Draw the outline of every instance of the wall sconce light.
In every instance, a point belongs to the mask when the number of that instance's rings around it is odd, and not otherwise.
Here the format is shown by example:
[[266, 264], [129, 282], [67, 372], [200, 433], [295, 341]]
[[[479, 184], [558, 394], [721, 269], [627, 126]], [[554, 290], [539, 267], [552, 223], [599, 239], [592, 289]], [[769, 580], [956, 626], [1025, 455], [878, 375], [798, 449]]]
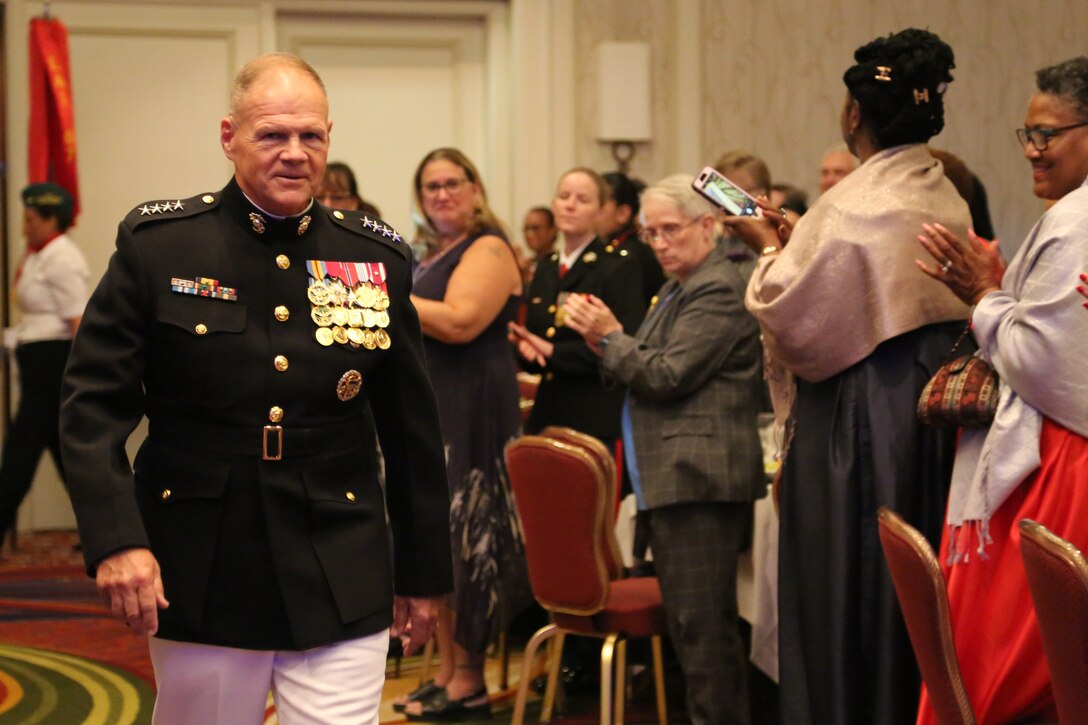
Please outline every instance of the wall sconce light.
[[597, 137], [599, 141], [611, 144], [612, 153], [621, 172], [628, 173], [631, 159], [635, 156], [635, 143], [652, 141], [650, 98], [650, 49], [648, 43], [632, 42], [604, 42], [596, 47], [598, 94], [598, 122]]

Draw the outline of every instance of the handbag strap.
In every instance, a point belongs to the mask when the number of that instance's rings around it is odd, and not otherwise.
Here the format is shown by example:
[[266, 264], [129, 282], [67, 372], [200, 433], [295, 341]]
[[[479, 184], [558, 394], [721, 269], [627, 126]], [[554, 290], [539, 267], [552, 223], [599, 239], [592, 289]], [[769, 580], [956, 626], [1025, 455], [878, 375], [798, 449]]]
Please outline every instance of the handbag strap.
[[956, 351], [971, 330], [971, 323], [967, 322], [964, 329], [953, 345], [946, 357], [943, 364], [946, 364], [952, 360]]

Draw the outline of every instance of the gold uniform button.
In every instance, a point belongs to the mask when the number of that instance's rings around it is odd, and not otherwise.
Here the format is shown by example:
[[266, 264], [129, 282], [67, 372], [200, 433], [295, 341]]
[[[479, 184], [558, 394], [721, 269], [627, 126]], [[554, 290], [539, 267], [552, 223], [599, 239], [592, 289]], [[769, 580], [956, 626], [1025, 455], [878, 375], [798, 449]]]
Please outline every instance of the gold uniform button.
[[557, 309], [555, 305], [550, 305], [547, 309], [547, 310], [549, 314], [553, 314], [555, 313]]
[[285, 356], [281, 355], [277, 355], [274, 359], [274, 364], [276, 371], [283, 372], [287, 370], [289, 366], [289, 361]]
[[610, 244], [606, 246], [605, 250], [607, 253], [611, 253], [615, 250], [614, 249], [613, 245]]
[[202, 201], [207, 204], [210, 204], [214, 202], [214, 196], [213, 196], [209, 194], [202, 197]]
[[550, 372], [549, 372], [545, 374], [545, 379], [549, 381], [553, 379], [554, 378], [554, 374]]
[[281, 254], [276, 257], [276, 264], [280, 269], [285, 270], [289, 268], [291, 264], [290, 260], [288, 256], [283, 254]]
[[354, 502], [356, 499], [356, 495], [352, 492], [350, 491], [345, 493], [346, 497], [350, 502]]
[[274, 315], [276, 320], [280, 322], [284, 322], [288, 320], [290, 315], [289, 311], [287, 307], [282, 305], [276, 307], [274, 311]]
[[624, 249], [625, 250], [621, 250], [619, 253], [621, 257], [625, 257], [628, 256], [628, 250]]
[[195, 326], [194, 330], [197, 335], [203, 335], [207, 333], [208, 329], [204, 323], [200, 323]]
[[283, 409], [278, 406], [273, 406], [269, 411], [268, 415], [270, 422], [275, 423], [280, 423], [284, 417], [284, 413]]
[[344, 215], [342, 212], [338, 211], [334, 211], [333, 216], [339, 220], [340, 220], [344, 219]]
[[550, 339], [555, 337], [556, 331], [554, 327], [549, 327], [546, 332], [546, 337]]
[[165, 501], [169, 500], [172, 495], [172, 491], [169, 489], [164, 489], [161, 495], [162, 500]]

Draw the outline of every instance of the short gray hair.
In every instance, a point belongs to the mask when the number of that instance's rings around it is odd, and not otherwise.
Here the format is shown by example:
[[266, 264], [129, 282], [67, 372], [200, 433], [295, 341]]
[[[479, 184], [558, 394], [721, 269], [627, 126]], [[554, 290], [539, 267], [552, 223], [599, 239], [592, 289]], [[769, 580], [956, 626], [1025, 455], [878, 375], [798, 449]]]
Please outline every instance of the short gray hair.
[[259, 56], [246, 63], [235, 76], [231, 89], [230, 104], [230, 113], [236, 114], [242, 101], [254, 83], [268, 71], [277, 68], [291, 68], [311, 78], [320, 88], [323, 94], [327, 96], [325, 85], [316, 70], [302, 58], [296, 55], [280, 52], [275, 52]]
[[716, 208], [694, 190], [692, 186], [694, 179], [693, 175], [680, 173], [663, 178], [646, 189], [640, 197], [643, 204], [651, 197], [674, 205], [686, 216], [690, 219], [695, 219], [705, 214], [713, 214]]
[[1038, 70], [1036, 74], [1037, 87], [1040, 92], [1060, 97], [1072, 105], [1083, 115], [1088, 116], [1088, 57], [1081, 56], [1070, 59], [1058, 64]]

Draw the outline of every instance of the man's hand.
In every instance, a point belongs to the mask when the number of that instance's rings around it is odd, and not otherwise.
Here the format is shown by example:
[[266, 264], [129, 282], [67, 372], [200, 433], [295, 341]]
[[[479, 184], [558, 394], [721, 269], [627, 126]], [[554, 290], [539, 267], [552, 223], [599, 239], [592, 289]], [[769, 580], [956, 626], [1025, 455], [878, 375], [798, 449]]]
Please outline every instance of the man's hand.
[[434, 632], [439, 611], [445, 597], [406, 597], [394, 596], [394, 620], [390, 635], [401, 639], [404, 655], [409, 656], [420, 649], [430, 639]]
[[135, 548], [121, 551], [106, 558], [98, 564], [96, 582], [99, 593], [112, 615], [125, 622], [135, 636], [142, 636], [156, 633], [158, 628], [158, 609], [166, 609], [170, 604], [165, 598], [159, 565], [150, 550], [145, 548]]

